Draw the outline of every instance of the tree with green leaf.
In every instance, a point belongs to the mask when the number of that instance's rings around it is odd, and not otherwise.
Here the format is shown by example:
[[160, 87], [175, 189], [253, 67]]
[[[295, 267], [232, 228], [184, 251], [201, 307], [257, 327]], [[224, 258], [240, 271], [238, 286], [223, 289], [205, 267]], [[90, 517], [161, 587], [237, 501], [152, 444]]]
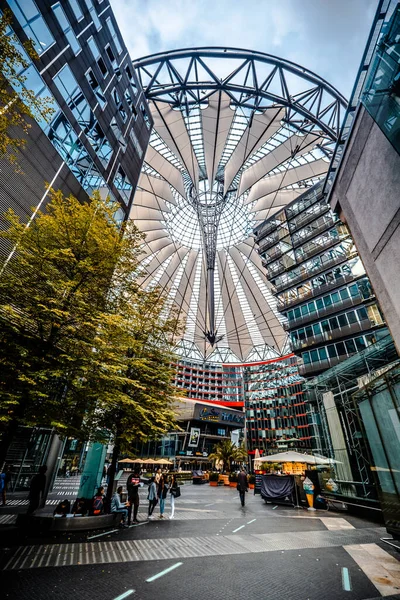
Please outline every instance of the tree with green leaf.
[[29, 118], [37, 118], [49, 120], [54, 110], [51, 105], [51, 98], [37, 98], [34, 92], [26, 87], [26, 77], [23, 71], [30, 65], [30, 59], [34, 60], [38, 56], [30, 40], [23, 45], [11, 30], [11, 12], [7, 10], [0, 16], [0, 157], [6, 157], [11, 163], [17, 163], [17, 153], [26, 143], [26, 138], [31, 127]]
[[230, 472], [232, 467], [232, 462], [240, 463], [247, 462], [248, 457], [247, 452], [244, 446], [242, 445], [238, 447], [234, 443], [229, 440], [223, 440], [214, 447], [214, 452], [208, 456], [210, 460], [223, 463], [223, 468], [226, 472]]
[[177, 322], [166, 303], [166, 298], [156, 289], [148, 291], [141, 289], [139, 264], [144, 237], [131, 221], [126, 222], [122, 233], [113, 219], [117, 206], [110, 205], [95, 194], [89, 203], [82, 204], [72, 197], [65, 198], [61, 192], [53, 192], [45, 213], [39, 212], [27, 228], [11, 210], [5, 216], [10, 227], [1, 234], [15, 250], [12, 259], [4, 263], [0, 278], [0, 421], [3, 431], [0, 453], [0, 461], [4, 460], [6, 450], [19, 424], [53, 427], [58, 433], [83, 439], [114, 440], [116, 451], [127, 448], [132, 439], [147, 439], [161, 434], [174, 426], [171, 358]]

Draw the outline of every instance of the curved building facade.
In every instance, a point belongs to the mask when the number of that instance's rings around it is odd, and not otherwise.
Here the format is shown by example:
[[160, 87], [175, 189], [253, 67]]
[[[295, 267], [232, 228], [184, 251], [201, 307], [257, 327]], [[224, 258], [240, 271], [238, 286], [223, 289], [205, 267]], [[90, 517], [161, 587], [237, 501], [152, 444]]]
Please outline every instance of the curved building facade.
[[257, 224], [275, 213], [325, 176], [337, 137], [345, 100], [331, 85], [313, 73], [293, 63], [265, 54], [229, 48], [196, 48], [159, 54], [134, 61], [135, 68], [149, 105], [154, 125], [130, 215], [146, 235], [142, 265], [146, 271], [142, 283], [144, 287], [159, 286], [169, 294], [171, 306], [177, 306], [184, 329], [178, 348], [184, 358], [226, 363], [265, 360], [281, 355], [285, 348], [287, 338], [255, 246], [253, 231]]

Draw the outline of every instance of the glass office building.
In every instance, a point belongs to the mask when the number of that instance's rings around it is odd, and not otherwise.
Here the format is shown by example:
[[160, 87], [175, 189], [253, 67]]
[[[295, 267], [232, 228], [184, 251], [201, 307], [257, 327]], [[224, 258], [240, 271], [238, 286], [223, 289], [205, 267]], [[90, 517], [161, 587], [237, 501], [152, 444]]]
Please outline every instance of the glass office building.
[[[40, 114], [35, 115], [26, 144], [20, 155], [21, 168], [28, 176], [27, 180], [20, 178], [18, 194], [14, 188], [16, 177], [2, 178], [1, 186], [5, 202], [25, 220], [30, 217], [32, 204], [36, 200], [37, 207], [45, 204], [44, 181], [83, 200], [95, 190], [99, 190], [102, 197], [117, 201], [119, 207], [117, 219], [122, 220], [128, 216], [150, 134], [151, 117], [125, 45], [119, 33], [109, 2], [94, 3], [90, 0], [49, 3], [44, 0], [12, 0], [0, 3], [1, 10], [12, 9], [12, 27], [7, 31], [28, 65], [20, 68], [20, 74], [24, 79], [23, 85], [39, 98], [49, 98], [52, 113], [50, 117]], [[36, 56], [29, 57], [22, 44], [32, 41]], [[4, 158], [1, 162], [5, 172], [12, 170]]]
[[254, 232], [267, 277], [277, 301], [277, 308], [286, 318], [284, 325], [290, 336], [290, 345], [294, 353], [299, 356], [299, 370], [301, 375], [310, 376], [322, 372], [366, 348], [388, 333], [380, 308], [376, 301], [374, 293], [347, 226], [332, 212], [323, 195], [323, 182], [320, 182], [262, 224]]

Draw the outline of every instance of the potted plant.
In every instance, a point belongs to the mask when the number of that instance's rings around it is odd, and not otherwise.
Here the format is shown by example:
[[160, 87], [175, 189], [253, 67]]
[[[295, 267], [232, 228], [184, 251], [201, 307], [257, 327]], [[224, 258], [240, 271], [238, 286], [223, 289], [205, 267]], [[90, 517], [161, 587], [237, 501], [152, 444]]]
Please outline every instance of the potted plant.
[[218, 486], [219, 474], [216, 472], [211, 472], [209, 475], [209, 484], [214, 487]]
[[229, 483], [230, 487], [237, 487], [238, 477], [237, 473], [234, 472], [229, 474]]
[[249, 490], [250, 489], [254, 489], [255, 485], [255, 476], [254, 474], [250, 474], [248, 477]]

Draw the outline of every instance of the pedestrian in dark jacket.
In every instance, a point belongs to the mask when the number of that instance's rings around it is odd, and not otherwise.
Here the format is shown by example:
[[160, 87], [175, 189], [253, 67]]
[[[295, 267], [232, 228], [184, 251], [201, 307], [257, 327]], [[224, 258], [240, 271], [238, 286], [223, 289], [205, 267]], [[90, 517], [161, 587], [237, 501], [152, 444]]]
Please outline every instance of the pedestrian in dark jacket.
[[131, 523], [132, 511], [133, 506], [133, 523], [138, 523], [137, 517], [139, 506], [139, 488], [143, 485], [140, 481], [140, 469], [135, 469], [134, 473], [128, 477], [126, 485], [128, 494], [128, 498], [130, 505], [128, 508], [128, 525], [132, 524]]
[[2, 475], [4, 474], [4, 484], [1, 491], [2, 491], [2, 498], [3, 506], [7, 505], [6, 504], [6, 496], [9, 484], [10, 484], [11, 480], [11, 465], [8, 465], [5, 469]]
[[164, 518], [165, 503], [165, 499], [166, 499], [169, 487], [168, 482], [168, 477], [162, 474], [158, 484], [157, 495], [160, 502], [160, 519]]
[[247, 475], [243, 468], [242, 469], [238, 476], [237, 490], [239, 491], [239, 494], [242, 507], [246, 506], [245, 505], [245, 494], [248, 490], [248, 484]]
[[30, 484], [29, 499], [29, 505], [28, 509], [27, 514], [32, 514], [35, 512], [42, 502], [46, 484], [46, 477], [47, 467], [48, 466], [44, 465], [39, 468], [39, 472], [32, 479]]

